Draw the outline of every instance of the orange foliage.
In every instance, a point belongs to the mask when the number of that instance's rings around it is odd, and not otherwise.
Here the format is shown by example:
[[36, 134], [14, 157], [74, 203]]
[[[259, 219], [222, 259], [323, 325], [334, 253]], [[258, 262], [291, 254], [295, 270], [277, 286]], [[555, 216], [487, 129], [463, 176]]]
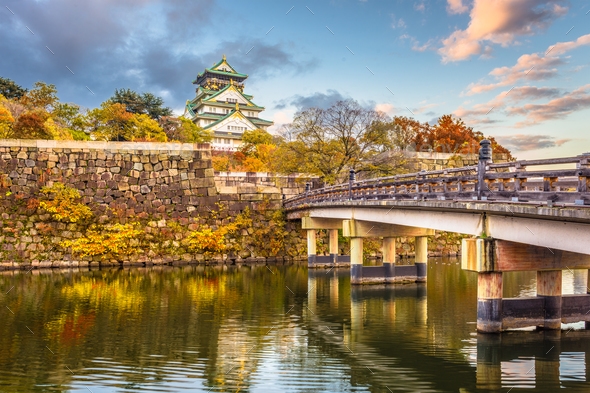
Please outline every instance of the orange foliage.
[[45, 124], [49, 116], [46, 112], [34, 111], [25, 113], [18, 118], [14, 125], [14, 131], [13, 138], [20, 139], [52, 139], [52, 134]]
[[[472, 127], [468, 127], [461, 119], [455, 118], [451, 115], [443, 115], [434, 127], [422, 128], [418, 131], [414, 137], [413, 142], [416, 146], [416, 150], [422, 152], [431, 151], [444, 153], [465, 154], [477, 154], [479, 150], [479, 142], [486, 138], [480, 131], [474, 131]], [[506, 154], [509, 160], [513, 159], [510, 151], [497, 143], [493, 137], [488, 138], [492, 143], [492, 147], [495, 154], [499, 153]]]

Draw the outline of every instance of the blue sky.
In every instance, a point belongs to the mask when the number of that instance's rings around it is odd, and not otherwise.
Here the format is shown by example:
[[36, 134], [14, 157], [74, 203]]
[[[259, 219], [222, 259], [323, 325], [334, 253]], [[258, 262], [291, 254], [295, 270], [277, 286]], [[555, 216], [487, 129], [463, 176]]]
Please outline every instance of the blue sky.
[[0, 75], [29, 88], [38, 79], [57, 86], [61, 100], [93, 108], [112, 95], [115, 88], [130, 88], [141, 92], [149, 91], [164, 97], [168, 106], [181, 113], [185, 101], [195, 95], [192, 81], [198, 72], [218, 61], [225, 52], [228, 61], [240, 72], [250, 74], [245, 91], [255, 96], [255, 102], [268, 108], [264, 115], [278, 124], [289, 122], [295, 112], [308, 105], [328, 105], [341, 98], [351, 98], [392, 115], [405, 115], [432, 122], [445, 113], [453, 113], [478, 130], [497, 137], [520, 158], [553, 157], [579, 154], [590, 150], [588, 118], [590, 111], [590, 27], [590, 2], [531, 0], [456, 0], [402, 1], [352, 0], [307, 2], [295, 1], [176, 0], [164, 2], [145, 0], [51, 0], [5, 0], [0, 16]]

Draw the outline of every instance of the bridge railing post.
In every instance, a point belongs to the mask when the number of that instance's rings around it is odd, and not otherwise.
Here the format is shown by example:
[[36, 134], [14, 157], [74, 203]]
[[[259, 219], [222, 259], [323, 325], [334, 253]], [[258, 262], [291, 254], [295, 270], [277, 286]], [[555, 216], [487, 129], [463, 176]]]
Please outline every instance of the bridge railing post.
[[487, 164], [492, 161], [492, 154], [491, 141], [485, 139], [480, 142], [479, 156], [478, 167], [477, 190], [477, 199], [481, 201], [485, 188], [485, 176], [486, 168]]
[[311, 183], [307, 182], [306, 184], [305, 195], [305, 203], [308, 203], [308, 196], [309, 192], [311, 189]]
[[349, 178], [349, 200], [352, 201], [352, 185], [356, 180], [355, 170], [354, 169], [350, 169]]

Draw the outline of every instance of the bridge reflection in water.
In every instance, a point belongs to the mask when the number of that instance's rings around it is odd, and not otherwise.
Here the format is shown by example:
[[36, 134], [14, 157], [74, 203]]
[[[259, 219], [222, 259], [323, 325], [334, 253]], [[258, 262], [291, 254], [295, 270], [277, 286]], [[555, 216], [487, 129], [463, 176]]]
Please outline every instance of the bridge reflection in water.
[[[529, 388], [549, 392], [561, 387], [590, 389], [590, 331], [583, 330], [584, 324], [567, 325], [565, 330], [508, 331], [501, 335], [476, 333], [477, 308], [473, 300], [477, 298], [476, 278], [460, 270], [457, 259], [445, 259], [434, 260], [428, 276], [428, 284], [350, 286], [350, 271], [341, 269], [325, 270], [310, 269], [308, 273], [308, 298], [307, 302], [310, 336], [320, 341], [335, 354], [346, 359], [352, 368], [369, 369], [371, 384], [385, 386], [393, 391], [415, 390], [453, 391], [502, 390]], [[535, 287], [535, 274], [527, 271], [508, 275], [505, 282], [506, 295], [516, 297], [528, 296]], [[564, 293], [586, 292], [586, 270], [564, 273]], [[358, 375], [357, 384], [369, 383], [366, 376]]]

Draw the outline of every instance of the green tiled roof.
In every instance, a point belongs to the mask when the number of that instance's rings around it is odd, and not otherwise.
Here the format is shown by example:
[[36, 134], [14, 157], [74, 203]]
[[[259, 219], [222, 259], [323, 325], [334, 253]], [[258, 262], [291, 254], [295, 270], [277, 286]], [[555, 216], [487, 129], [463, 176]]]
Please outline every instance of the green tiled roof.
[[[207, 129], [214, 126], [218, 124], [232, 115], [237, 111], [235, 110], [232, 111], [216, 121], [215, 122], [204, 127], [204, 129]], [[249, 119], [245, 116], [244, 116], [252, 125], [256, 127], [256, 124], [255, 124]]]
[[[205, 72], [217, 73], [218, 74], [230, 76], [234, 76], [246, 78], [248, 77], [248, 75], [237, 73], [233, 73], [222, 71], [215, 70], [207, 68], [204, 72], [198, 74], [197, 79], [202, 76], [203, 76]], [[194, 83], [196, 82], [196, 78], [193, 82]]]
[[[211, 96], [205, 99], [205, 101], [207, 101], [219, 95], [223, 92], [230, 88], [233, 85], [229, 84], [222, 89], [217, 92]], [[246, 101], [254, 106], [254, 107], [264, 109], [263, 107], [260, 107], [255, 104], [249, 99], [241, 92], [240, 93], [239, 89], [236, 89], [240, 94]]]

